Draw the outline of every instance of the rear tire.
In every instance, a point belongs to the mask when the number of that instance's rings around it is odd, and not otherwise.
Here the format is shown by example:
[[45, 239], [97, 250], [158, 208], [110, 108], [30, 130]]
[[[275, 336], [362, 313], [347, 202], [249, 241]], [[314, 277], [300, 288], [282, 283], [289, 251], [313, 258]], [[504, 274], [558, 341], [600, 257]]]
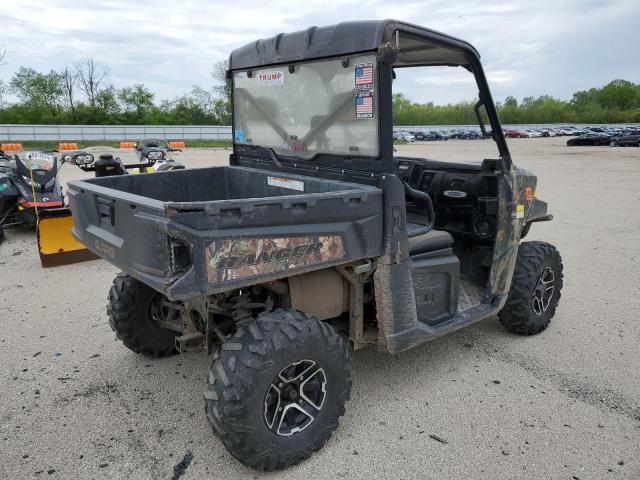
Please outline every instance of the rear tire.
[[563, 264], [559, 253], [555, 247], [549, 243], [537, 241], [523, 242], [519, 248], [516, 264], [511, 287], [506, 304], [499, 314], [500, 322], [509, 330], [515, 333], [526, 335], [531, 335], [539, 333], [546, 329], [555, 313], [561, 294], [563, 283]]
[[247, 466], [262, 470], [274, 470], [288, 467], [308, 458], [322, 447], [338, 426], [338, 421], [345, 411], [345, 402], [350, 398], [351, 382], [351, 369], [347, 343], [327, 323], [298, 311], [278, 309], [258, 316], [254, 321], [239, 326], [235, 334], [215, 353], [205, 393], [205, 411], [215, 433], [234, 457]]
[[6, 237], [5, 238], [5, 233], [4, 228], [1, 224], [0, 227], [0, 243], [1, 245], [4, 241]]
[[617, 141], [616, 140], [612, 140], [611, 142], [610, 140], [609, 146], [612, 147], [617, 147], [619, 146]]
[[176, 332], [161, 327], [155, 324], [152, 318], [151, 307], [152, 303], [160, 294], [151, 288], [126, 274], [120, 272], [115, 279], [109, 292], [107, 310], [110, 325], [116, 334], [117, 338], [122, 341], [125, 346], [136, 353], [151, 357], [165, 357], [177, 353], [175, 346]]

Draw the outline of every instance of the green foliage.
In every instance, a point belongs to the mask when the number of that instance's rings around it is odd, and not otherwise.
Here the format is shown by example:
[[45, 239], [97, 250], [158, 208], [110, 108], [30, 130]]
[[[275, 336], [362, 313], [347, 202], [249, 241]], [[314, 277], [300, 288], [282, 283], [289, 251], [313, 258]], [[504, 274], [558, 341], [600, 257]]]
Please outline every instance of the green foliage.
[[[229, 125], [231, 121], [231, 83], [225, 76], [226, 62], [219, 62], [214, 65], [212, 76], [214, 81], [209, 90], [195, 84], [189, 93], [154, 103], [154, 94], [141, 83], [119, 89], [108, 83], [109, 69], [90, 58], [71, 66], [67, 66], [60, 72], [41, 73], [31, 68], [21, 67], [13, 76], [8, 84], [0, 79], [0, 124], [111, 124], [184, 125], [188, 124], [203, 125]], [[7, 101], [7, 93], [13, 93], [20, 101], [12, 104]]]
[[31, 68], [21, 67], [14, 75], [9, 84], [9, 90], [18, 96], [28, 117], [33, 118], [40, 115], [46, 118], [54, 118], [60, 113], [63, 94], [61, 75], [53, 70], [45, 74], [37, 72]]
[[[506, 124], [567, 123], [640, 123], [640, 85], [624, 80], [615, 80], [601, 88], [593, 88], [587, 91], [576, 92], [571, 101], [565, 101], [546, 95], [538, 97], [524, 97], [520, 103], [513, 97], [507, 97], [503, 103], [498, 103], [497, 107], [501, 121]], [[420, 104], [411, 102], [404, 94], [398, 93], [393, 95], [393, 119], [395, 125], [440, 125], [475, 124], [476, 120], [473, 111], [473, 101], [444, 105], [435, 105], [431, 103]]]
[[[61, 71], [38, 72], [30, 67], [21, 67], [8, 82], [0, 81], [0, 123], [19, 124], [106, 124], [229, 125], [231, 121], [231, 81], [225, 77], [227, 65], [224, 61], [214, 64], [212, 72], [213, 82], [209, 89], [194, 85], [190, 92], [154, 103], [154, 94], [141, 83], [119, 89], [108, 83], [109, 68], [89, 58], [71, 67], [66, 67]], [[626, 80], [615, 80], [602, 87], [576, 92], [568, 102], [550, 96], [526, 97], [519, 101], [511, 96], [496, 105], [501, 119], [505, 124], [529, 123], [640, 123], [640, 85]], [[476, 124], [473, 100], [444, 105], [414, 103], [402, 92], [393, 95], [393, 120], [395, 125], [423, 125]], [[16, 103], [8, 103], [7, 94], [12, 93], [20, 100]]]
[[154, 108], [153, 99], [154, 95], [141, 84], [135, 84], [134, 86], [121, 89], [117, 94], [117, 96], [124, 110], [123, 115], [133, 117], [132, 120], [139, 120], [144, 119], [146, 112]]
[[231, 125], [232, 87], [232, 81], [225, 75], [229, 64], [226, 60], [215, 63], [212, 75], [216, 83], [214, 90], [218, 94], [218, 99], [216, 102], [215, 113], [222, 123], [227, 125]]

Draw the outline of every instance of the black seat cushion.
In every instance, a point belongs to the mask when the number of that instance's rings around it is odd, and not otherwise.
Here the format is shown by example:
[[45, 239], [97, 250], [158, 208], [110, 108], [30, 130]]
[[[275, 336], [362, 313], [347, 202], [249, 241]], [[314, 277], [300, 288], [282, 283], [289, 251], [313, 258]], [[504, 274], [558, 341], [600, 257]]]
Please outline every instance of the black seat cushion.
[[[447, 231], [431, 230], [429, 232], [409, 239], [410, 250], [408, 254], [413, 255], [451, 248], [454, 242], [453, 238]], [[422, 225], [414, 224], [408, 224], [409, 232], [422, 227]]]

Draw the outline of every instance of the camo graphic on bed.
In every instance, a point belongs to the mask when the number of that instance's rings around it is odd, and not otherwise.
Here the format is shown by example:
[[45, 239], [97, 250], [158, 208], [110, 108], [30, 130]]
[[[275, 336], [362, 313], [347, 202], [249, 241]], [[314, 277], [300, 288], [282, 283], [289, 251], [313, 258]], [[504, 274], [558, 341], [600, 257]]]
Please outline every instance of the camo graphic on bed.
[[208, 283], [215, 283], [255, 276], [274, 273], [310, 265], [320, 264], [339, 259], [345, 257], [345, 252], [342, 237], [338, 235], [323, 236], [252, 238], [226, 239], [215, 240], [206, 249]]

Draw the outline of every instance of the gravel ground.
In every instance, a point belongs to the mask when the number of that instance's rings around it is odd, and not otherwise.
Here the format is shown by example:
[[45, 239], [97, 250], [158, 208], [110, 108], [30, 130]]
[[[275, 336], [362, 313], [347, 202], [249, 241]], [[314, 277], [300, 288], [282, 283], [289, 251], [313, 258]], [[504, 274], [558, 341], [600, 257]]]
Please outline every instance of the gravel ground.
[[[367, 349], [355, 352], [353, 396], [338, 430], [323, 450], [299, 466], [264, 477], [296, 479], [300, 478], [597, 479], [640, 478], [640, 358], [638, 354], [640, 295], [640, 148], [564, 147], [564, 139], [526, 139], [509, 141], [516, 164], [538, 173], [538, 196], [548, 202], [556, 220], [534, 226], [529, 237], [553, 242], [564, 256], [565, 284], [561, 303], [550, 328], [538, 336], [524, 338], [507, 333], [494, 318], [394, 357]], [[10, 230], [0, 252], [0, 478], [172, 478], [175, 466], [191, 451], [194, 458], [181, 478], [263, 478], [261, 473], [247, 469], [234, 460], [212, 434], [203, 412], [203, 391], [209, 359], [200, 353], [152, 361], [131, 353], [116, 340], [106, 321], [105, 298], [116, 269], [103, 260], [46, 270], [40, 268], [34, 232]], [[398, 153], [447, 160], [473, 161], [496, 155], [491, 141], [452, 141], [401, 146]], [[226, 163], [227, 150], [188, 149], [175, 155], [189, 167]], [[61, 174], [67, 179], [83, 176], [79, 169], [66, 165]]]

